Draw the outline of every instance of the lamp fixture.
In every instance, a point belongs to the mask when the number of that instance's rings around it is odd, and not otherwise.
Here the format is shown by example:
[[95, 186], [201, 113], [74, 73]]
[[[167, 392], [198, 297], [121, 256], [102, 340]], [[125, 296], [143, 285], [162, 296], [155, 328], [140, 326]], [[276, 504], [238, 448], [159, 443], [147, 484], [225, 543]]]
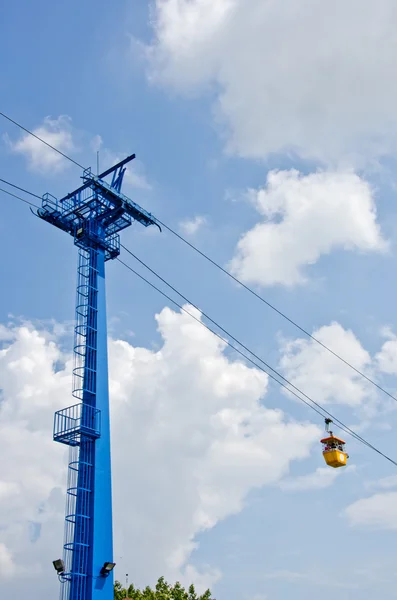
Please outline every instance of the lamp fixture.
[[101, 569], [100, 574], [103, 576], [108, 576], [114, 568], [116, 565], [116, 563], [109, 562], [105, 562], [102, 568]]
[[65, 566], [63, 561], [62, 559], [58, 559], [52, 562], [55, 570], [57, 571], [58, 575], [62, 574], [65, 570]]

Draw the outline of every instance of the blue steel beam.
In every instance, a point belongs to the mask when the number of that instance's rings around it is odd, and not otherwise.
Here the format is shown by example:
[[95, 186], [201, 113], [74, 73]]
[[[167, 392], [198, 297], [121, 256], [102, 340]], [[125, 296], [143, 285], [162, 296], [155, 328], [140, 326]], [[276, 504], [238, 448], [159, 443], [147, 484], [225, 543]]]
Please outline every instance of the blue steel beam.
[[[127, 163], [136, 156], [132, 155], [98, 176], [92, 175], [90, 168], [83, 172], [83, 186], [59, 200], [46, 194], [37, 213], [39, 217], [71, 235], [79, 252], [74, 357], [75, 355], [73, 395], [79, 403], [55, 413], [54, 440], [70, 446], [65, 527], [64, 556], [65, 570], [61, 575], [61, 600], [113, 600], [113, 573], [106, 574], [103, 569], [104, 563], [113, 563], [112, 505], [110, 434], [105, 283], [105, 261], [116, 257], [120, 252], [119, 232], [136, 220], [145, 226], [158, 225], [153, 216], [120, 192]], [[113, 173], [111, 185], [102, 179]]]
[[[94, 542], [92, 556], [93, 574], [97, 576], [106, 561], [112, 562], [113, 550], [112, 521], [111, 461], [110, 444], [110, 427], [108, 379], [107, 332], [105, 294], [105, 272], [104, 253], [100, 251], [98, 265], [98, 277], [97, 281], [98, 297], [97, 345], [98, 349], [97, 370], [97, 385], [96, 406], [101, 412], [101, 437], [95, 442], [96, 448], [96, 466], [94, 474], [94, 486], [95, 492], [93, 506], [94, 521], [93, 532]], [[109, 598], [114, 599], [113, 572], [107, 578], [95, 576], [93, 580], [92, 600], [101, 600]]]

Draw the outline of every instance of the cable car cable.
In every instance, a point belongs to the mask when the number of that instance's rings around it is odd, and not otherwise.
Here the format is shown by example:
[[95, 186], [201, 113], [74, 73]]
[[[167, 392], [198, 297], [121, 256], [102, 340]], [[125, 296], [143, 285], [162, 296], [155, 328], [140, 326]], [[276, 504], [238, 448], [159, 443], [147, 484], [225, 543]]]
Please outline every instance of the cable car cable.
[[[280, 381], [263, 367], [257, 364], [253, 359], [246, 355], [227, 340], [199, 319], [193, 315], [180, 304], [143, 276], [119, 258], [117, 258], [117, 261], [154, 289], [175, 305], [181, 310], [195, 320], [251, 363], [257, 368], [268, 375], [272, 379], [313, 410], [323, 418], [325, 413], [332, 417], [332, 420], [339, 425], [342, 430], [347, 433], [390, 462], [397, 467], [397, 462], [374, 446], [369, 442], [357, 434], [352, 430], [320, 405], [311, 399], [312, 405], [294, 391], [289, 388], [281, 381]], [[319, 411], [314, 405], [319, 406]]]
[[236, 283], [242, 287], [282, 317], [323, 348], [345, 364], [370, 383], [393, 400], [397, 401], [397, 398], [391, 393], [386, 390], [380, 385], [333, 350], [288, 316], [269, 302], [266, 299], [236, 277], [229, 271], [221, 266], [214, 260], [183, 237], [174, 230], [159, 219], [156, 218], [159, 224], [186, 244], [192, 249], [229, 277]]
[[19, 196], [14, 194], [9, 191], [2, 188], [0, 188], [0, 191], [21, 201], [37, 209], [39, 208], [37, 205]]
[[[357, 368], [337, 353], [284, 313], [251, 288], [214, 260], [158, 218], [154, 218], [158, 223], [200, 255], [239, 285], [266, 305], [320, 346], [342, 362], [386, 395], [397, 402], [397, 398], [368, 376], [364, 372]], [[0, 111], [0, 115], [49, 147], [74, 164], [85, 170], [85, 167], [78, 163], [73, 159], [32, 132], [19, 123]]]
[[4, 183], [27, 194], [39, 199], [40, 200], [42, 200], [42, 197], [36, 194], [18, 186], [6, 180], [0, 178], [0, 182]]

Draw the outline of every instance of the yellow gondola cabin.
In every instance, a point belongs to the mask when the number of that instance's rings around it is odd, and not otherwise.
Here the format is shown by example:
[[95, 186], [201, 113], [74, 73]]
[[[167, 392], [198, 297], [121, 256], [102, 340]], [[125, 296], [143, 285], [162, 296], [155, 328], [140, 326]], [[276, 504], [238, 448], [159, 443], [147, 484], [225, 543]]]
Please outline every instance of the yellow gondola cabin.
[[331, 467], [336, 468], [346, 466], [348, 455], [344, 450], [345, 442], [339, 438], [332, 435], [328, 437], [321, 440], [321, 442], [323, 445], [323, 454], [326, 464]]
[[346, 443], [341, 439], [333, 435], [332, 431], [329, 431], [329, 426], [332, 420], [327, 418], [325, 420], [326, 426], [325, 428], [328, 435], [327, 437], [322, 439], [321, 443], [323, 446], [323, 454], [326, 464], [334, 468], [338, 468], [344, 466], [346, 466], [347, 460], [349, 457], [344, 448]]

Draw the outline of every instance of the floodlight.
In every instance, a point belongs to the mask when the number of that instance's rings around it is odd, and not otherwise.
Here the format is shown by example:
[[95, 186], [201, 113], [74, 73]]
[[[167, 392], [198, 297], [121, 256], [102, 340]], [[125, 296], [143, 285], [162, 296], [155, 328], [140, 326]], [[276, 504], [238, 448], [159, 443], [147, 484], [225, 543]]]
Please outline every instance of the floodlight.
[[108, 576], [112, 570], [113, 570], [116, 565], [115, 563], [107, 562], [105, 562], [100, 572], [100, 574], [104, 576]]
[[58, 574], [60, 574], [64, 573], [65, 569], [65, 566], [63, 560], [59, 559], [53, 561], [53, 565]]

